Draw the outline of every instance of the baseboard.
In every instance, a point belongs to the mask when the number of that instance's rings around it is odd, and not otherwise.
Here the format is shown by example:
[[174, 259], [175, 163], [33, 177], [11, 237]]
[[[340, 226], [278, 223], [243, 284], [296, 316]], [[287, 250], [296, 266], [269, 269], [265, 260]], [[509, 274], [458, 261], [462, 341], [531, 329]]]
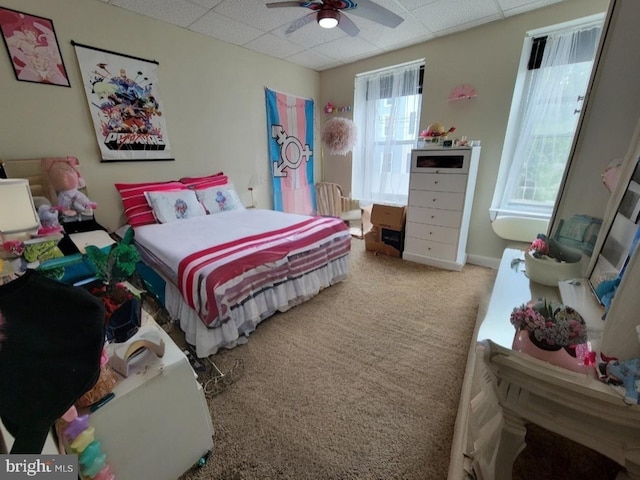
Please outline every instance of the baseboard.
[[484, 267], [491, 268], [497, 270], [500, 264], [500, 259], [498, 258], [489, 257], [478, 255], [468, 254], [467, 259], [467, 263]]

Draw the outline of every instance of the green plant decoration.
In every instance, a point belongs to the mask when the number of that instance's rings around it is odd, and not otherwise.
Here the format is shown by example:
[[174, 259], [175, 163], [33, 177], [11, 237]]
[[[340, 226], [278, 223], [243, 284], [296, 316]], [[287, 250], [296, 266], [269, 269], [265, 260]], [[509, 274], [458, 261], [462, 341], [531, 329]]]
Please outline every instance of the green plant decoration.
[[140, 259], [139, 253], [133, 244], [134, 228], [129, 228], [120, 242], [113, 244], [108, 252], [106, 252], [96, 246], [92, 245], [86, 246], [85, 251], [87, 256], [96, 271], [98, 277], [104, 284], [108, 290], [115, 288], [118, 283], [130, 279], [133, 275], [135, 271], [136, 265]]

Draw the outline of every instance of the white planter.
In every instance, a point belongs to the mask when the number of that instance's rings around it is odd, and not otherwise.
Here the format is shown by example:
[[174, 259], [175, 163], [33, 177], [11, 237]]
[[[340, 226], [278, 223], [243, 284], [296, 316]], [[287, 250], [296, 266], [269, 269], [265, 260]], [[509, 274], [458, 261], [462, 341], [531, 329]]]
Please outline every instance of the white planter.
[[537, 258], [532, 256], [529, 252], [525, 252], [524, 256], [525, 260], [526, 274], [530, 280], [543, 285], [557, 287], [558, 282], [565, 280], [569, 280], [582, 277], [582, 261], [570, 263], [566, 262], [559, 262], [554, 259], [547, 257]]

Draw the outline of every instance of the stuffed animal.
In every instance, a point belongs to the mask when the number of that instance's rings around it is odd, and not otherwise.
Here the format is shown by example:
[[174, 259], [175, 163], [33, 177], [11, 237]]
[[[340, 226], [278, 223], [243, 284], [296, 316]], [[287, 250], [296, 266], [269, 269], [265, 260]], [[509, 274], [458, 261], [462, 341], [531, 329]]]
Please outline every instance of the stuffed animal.
[[[605, 381], [611, 385], [617, 387], [624, 389], [624, 401], [629, 404], [640, 404], [640, 358], [634, 358], [622, 361], [611, 357], [607, 357], [601, 353], [600, 355], [603, 361], [599, 368], [601, 380]], [[636, 325], [636, 330], [639, 342], [640, 340], [640, 325]]]
[[57, 206], [62, 208], [65, 215], [76, 215], [96, 208], [97, 204], [89, 199], [85, 194], [78, 190], [86, 185], [84, 180], [76, 168], [77, 160], [73, 157], [68, 157], [65, 159], [57, 159], [50, 164], [47, 171], [48, 179], [50, 184], [57, 194]]
[[61, 207], [51, 205], [50, 201], [45, 197], [34, 197], [33, 199], [38, 215], [40, 222], [40, 227], [37, 232], [38, 235], [43, 236], [62, 232], [63, 229], [59, 222], [59, 215]]

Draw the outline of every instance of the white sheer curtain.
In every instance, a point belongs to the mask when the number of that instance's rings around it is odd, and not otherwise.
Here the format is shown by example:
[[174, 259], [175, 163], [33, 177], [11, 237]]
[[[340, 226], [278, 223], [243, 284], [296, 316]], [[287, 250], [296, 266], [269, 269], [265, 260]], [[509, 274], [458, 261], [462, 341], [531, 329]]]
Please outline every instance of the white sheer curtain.
[[570, 150], [591, 71], [597, 42], [602, 27], [589, 24], [548, 34], [539, 68], [528, 70], [522, 93], [521, 113], [515, 117], [519, 120], [514, 129], [510, 126], [501, 163], [499, 178], [491, 208], [491, 218], [494, 219], [501, 215], [548, 219], [551, 215]]
[[421, 98], [421, 79], [420, 71], [424, 64], [423, 60], [381, 70], [358, 75], [355, 80], [354, 121], [358, 129], [357, 140], [353, 150], [352, 161], [352, 197], [364, 205], [379, 203], [406, 205], [408, 195], [411, 149], [415, 146], [419, 129]]

